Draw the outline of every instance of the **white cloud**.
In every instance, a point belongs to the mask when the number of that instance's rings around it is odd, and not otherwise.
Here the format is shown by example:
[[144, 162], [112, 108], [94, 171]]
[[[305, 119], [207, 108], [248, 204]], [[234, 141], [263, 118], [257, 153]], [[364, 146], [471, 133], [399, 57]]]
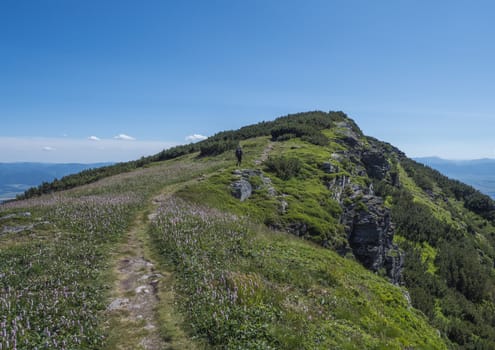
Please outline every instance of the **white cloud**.
[[189, 142], [195, 142], [207, 139], [207, 136], [206, 136], [199, 134], [195, 134], [184, 137], [186, 138], [184, 139]]
[[89, 139], [87, 140], [94, 141], [101, 141], [101, 139], [96, 136], [91, 136], [87, 138]]
[[42, 162], [65, 163], [73, 162], [84, 163], [109, 162], [118, 162], [138, 159], [143, 156], [149, 156], [176, 145], [177, 143], [162, 141], [144, 141], [138, 140], [131, 142], [124, 142], [120, 140], [112, 139], [102, 139], [97, 142], [88, 142], [87, 138], [76, 139], [72, 138], [36, 138], [0, 137], [0, 162]]
[[133, 141], [136, 140], [134, 137], [124, 134], [120, 134], [116, 136], [114, 136], [114, 139], [121, 140]]

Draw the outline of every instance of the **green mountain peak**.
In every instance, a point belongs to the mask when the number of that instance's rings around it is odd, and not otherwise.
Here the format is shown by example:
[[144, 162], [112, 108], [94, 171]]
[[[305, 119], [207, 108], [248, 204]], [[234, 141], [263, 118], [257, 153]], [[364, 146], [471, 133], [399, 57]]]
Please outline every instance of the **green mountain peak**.
[[[0, 303], [0, 314], [7, 315], [6, 332], [13, 332], [12, 319], [24, 333], [22, 340], [31, 345], [64, 338], [68, 348], [115, 348], [124, 342], [152, 341], [164, 348], [301, 349], [426, 349], [469, 348], [490, 349], [495, 347], [494, 289], [495, 230], [494, 201], [469, 186], [449, 179], [431, 168], [418, 164], [392, 145], [364, 135], [355, 122], [343, 113], [315, 111], [295, 114], [230, 131], [224, 131], [198, 143], [179, 146], [139, 160], [86, 171], [28, 190], [20, 200], [0, 205], [0, 264], [2, 300], [12, 301], [25, 290], [15, 311]], [[133, 319], [130, 305], [148, 288], [146, 284], [124, 292], [105, 283], [105, 276], [134, 281], [125, 265], [142, 264], [131, 255], [147, 256], [160, 278], [150, 285], [160, 299], [146, 298], [155, 312], [147, 312], [145, 325]], [[33, 302], [48, 303], [55, 290], [65, 290], [77, 296], [84, 289], [84, 304], [66, 297], [46, 320], [30, 310]], [[78, 317], [91, 327], [77, 330], [65, 325], [64, 318], [76, 321]], [[37, 330], [49, 329], [54, 323], [60, 338]], [[29, 313], [30, 327], [15, 315]], [[242, 159], [236, 159], [236, 147], [242, 147]], [[113, 305], [110, 311], [101, 309], [101, 305]], [[122, 339], [129, 326], [135, 330]], [[147, 324], [149, 333], [140, 332]], [[40, 266], [51, 266], [48, 273]], [[98, 317], [88, 317], [89, 310]]]

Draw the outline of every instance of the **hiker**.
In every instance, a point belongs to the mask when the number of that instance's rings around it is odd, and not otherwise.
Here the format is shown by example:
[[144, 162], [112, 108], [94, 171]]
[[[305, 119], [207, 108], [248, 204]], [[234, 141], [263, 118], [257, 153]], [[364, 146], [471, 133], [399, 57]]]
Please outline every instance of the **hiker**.
[[243, 151], [240, 145], [238, 145], [236, 150], [235, 152], [237, 159], [237, 166], [240, 166], [242, 161]]

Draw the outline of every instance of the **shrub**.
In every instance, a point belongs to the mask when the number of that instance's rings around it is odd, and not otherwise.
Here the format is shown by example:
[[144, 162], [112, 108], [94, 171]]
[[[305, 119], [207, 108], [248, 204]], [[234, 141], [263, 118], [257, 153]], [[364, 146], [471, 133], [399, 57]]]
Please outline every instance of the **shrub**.
[[298, 158], [276, 157], [269, 157], [266, 163], [268, 170], [276, 174], [276, 176], [284, 180], [287, 180], [293, 177], [298, 175], [301, 169], [301, 162]]
[[200, 147], [200, 157], [207, 156], [212, 156], [217, 155], [236, 148], [238, 141], [230, 139], [225, 139], [227, 140], [222, 140], [203, 143]]
[[327, 146], [329, 142], [329, 140], [325, 135], [318, 131], [318, 132], [302, 136], [301, 139], [304, 141], [306, 141], [315, 145], [323, 146]]
[[320, 130], [315, 127], [311, 125], [304, 124], [292, 122], [286, 125], [274, 127], [271, 131], [272, 141], [282, 141], [290, 139], [290, 138], [299, 137], [303, 140], [316, 145], [320, 145], [324, 146], [328, 144], [329, 140]]

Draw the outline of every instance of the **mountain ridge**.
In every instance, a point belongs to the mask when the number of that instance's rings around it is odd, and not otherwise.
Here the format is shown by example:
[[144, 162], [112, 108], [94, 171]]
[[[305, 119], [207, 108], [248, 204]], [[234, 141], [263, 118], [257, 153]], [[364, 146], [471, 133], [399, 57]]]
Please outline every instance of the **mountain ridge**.
[[[239, 348], [356, 348], [426, 348], [430, 349], [473, 348], [489, 349], [495, 347], [495, 318], [489, 310], [494, 310], [495, 208], [493, 201], [470, 186], [447, 178], [437, 171], [413, 161], [392, 145], [364, 135], [355, 122], [343, 113], [315, 111], [291, 115], [231, 131], [220, 132], [204, 142], [176, 147], [136, 161], [87, 171], [26, 192], [25, 199], [0, 206], [0, 213], [30, 208], [43, 221], [57, 220], [59, 226], [82, 232], [93, 232], [86, 226], [101, 227], [92, 223], [96, 213], [109, 211], [104, 221], [123, 220], [116, 231], [125, 233], [127, 218], [135, 217], [135, 207], [153, 200], [160, 208], [149, 216], [148, 243], [168, 274], [175, 276], [177, 311], [186, 320], [181, 325], [183, 332], [208, 347]], [[62, 221], [64, 217], [72, 218], [68, 205], [57, 207], [58, 202], [70, 204], [79, 212], [87, 211], [94, 198], [100, 198], [91, 205], [102, 208], [88, 214], [87, 221]], [[239, 144], [245, 149], [242, 166], [236, 168], [233, 149]], [[171, 193], [167, 201], [158, 201], [154, 195], [166, 189]], [[110, 207], [125, 202], [119, 215], [110, 216]], [[54, 219], [49, 213], [59, 211], [62, 215]], [[46, 209], [37, 209], [36, 205], [47, 205]]]

